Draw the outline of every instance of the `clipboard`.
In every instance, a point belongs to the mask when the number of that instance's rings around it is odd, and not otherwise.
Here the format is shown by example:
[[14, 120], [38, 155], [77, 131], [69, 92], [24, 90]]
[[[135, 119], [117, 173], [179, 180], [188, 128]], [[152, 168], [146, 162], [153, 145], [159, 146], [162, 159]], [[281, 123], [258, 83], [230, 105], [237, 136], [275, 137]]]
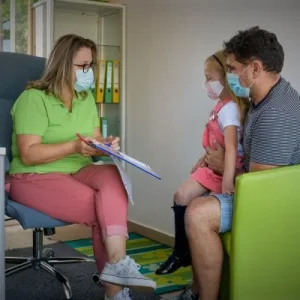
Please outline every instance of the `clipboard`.
[[99, 142], [95, 143], [88, 141], [83, 137], [79, 134], [76, 134], [78, 138], [84, 142], [88, 145], [96, 149], [109, 155], [110, 156], [118, 158], [120, 160], [124, 161], [146, 173], [159, 180], [161, 180], [161, 178], [157, 173], [152, 170], [150, 166], [129, 156], [122, 152], [113, 150], [110, 146]]

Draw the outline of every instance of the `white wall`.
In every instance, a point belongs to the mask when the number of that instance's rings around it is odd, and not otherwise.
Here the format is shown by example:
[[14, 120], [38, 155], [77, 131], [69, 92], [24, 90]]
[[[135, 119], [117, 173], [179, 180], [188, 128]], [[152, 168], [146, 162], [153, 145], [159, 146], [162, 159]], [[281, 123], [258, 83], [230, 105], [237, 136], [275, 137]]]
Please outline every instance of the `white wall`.
[[173, 235], [173, 216], [170, 208], [173, 194], [179, 184], [187, 177], [193, 164], [202, 152], [201, 145], [201, 136], [209, 111], [213, 104], [205, 95], [202, 90], [204, 59], [222, 47], [222, 41], [229, 38], [239, 30], [250, 26], [257, 25], [276, 33], [285, 50], [286, 58], [283, 75], [300, 91], [300, 61], [299, 57], [300, 45], [300, 33], [299, 2], [295, 0], [276, 1], [264, 0], [241, 1], [227, 0], [220, 1], [172, 0], [122, 0], [118, 1], [127, 5], [127, 145], [127, 153], [148, 163], [164, 178], [160, 182], [136, 170], [129, 168], [134, 187], [135, 206], [130, 209], [130, 219]]

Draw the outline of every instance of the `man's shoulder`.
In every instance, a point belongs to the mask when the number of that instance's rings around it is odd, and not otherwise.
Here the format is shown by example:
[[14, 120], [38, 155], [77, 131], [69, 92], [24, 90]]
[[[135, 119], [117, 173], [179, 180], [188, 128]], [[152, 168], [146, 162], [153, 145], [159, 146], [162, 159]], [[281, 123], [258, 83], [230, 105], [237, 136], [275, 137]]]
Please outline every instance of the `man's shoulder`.
[[296, 89], [292, 87], [290, 83], [283, 78], [282, 77], [280, 82], [272, 94], [270, 100], [269, 98], [268, 104], [264, 107], [263, 111], [263, 115], [266, 116], [270, 115], [274, 115], [274, 112], [278, 112], [278, 119], [281, 113], [287, 117], [294, 118], [300, 123], [300, 96]]
[[299, 104], [300, 96], [299, 92], [292, 86], [290, 82], [289, 82], [283, 78], [281, 78], [281, 80], [278, 91], [276, 97], [283, 99], [281, 100], [286, 100], [287, 103], [292, 102]]

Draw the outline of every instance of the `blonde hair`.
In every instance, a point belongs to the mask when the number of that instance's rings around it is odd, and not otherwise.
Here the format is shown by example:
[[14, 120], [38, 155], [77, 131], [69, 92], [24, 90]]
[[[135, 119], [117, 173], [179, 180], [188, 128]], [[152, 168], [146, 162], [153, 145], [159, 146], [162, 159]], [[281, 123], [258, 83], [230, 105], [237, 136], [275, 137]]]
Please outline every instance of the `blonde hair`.
[[[92, 53], [92, 62], [95, 63], [97, 59], [97, 46], [92, 40], [86, 39], [77, 35], [73, 34], [68, 34], [59, 38], [54, 45], [47, 61], [46, 66], [44, 73], [40, 79], [36, 81], [30, 82], [25, 89], [29, 89], [33, 88], [44, 91], [48, 94], [54, 94], [57, 98], [61, 98], [64, 86], [68, 86], [67, 87], [72, 94], [74, 94], [73, 79], [73, 61], [74, 57], [79, 50], [85, 47], [91, 49]], [[83, 93], [84, 97], [87, 93]]]
[[247, 99], [238, 97], [233, 93], [228, 84], [226, 78], [226, 73], [228, 72], [228, 68], [226, 64], [226, 62], [227, 56], [225, 51], [221, 50], [211, 56], [207, 58], [206, 62], [208, 62], [212, 64], [215, 69], [219, 72], [221, 72], [224, 76], [225, 87], [230, 94], [232, 100], [238, 105], [240, 112], [240, 120], [243, 125], [245, 118], [247, 111], [248, 113], [249, 106], [249, 102]]

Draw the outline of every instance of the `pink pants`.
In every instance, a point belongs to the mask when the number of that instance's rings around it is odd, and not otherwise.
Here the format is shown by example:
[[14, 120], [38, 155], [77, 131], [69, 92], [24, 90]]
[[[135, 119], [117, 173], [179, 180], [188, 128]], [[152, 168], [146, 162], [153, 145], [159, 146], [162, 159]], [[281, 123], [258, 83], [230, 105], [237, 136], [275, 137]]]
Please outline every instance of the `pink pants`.
[[112, 165], [91, 165], [82, 169], [73, 175], [69, 175], [56, 173], [46, 174], [18, 174], [10, 177], [10, 194], [12, 199], [20, 203], [44, 213], [52, 217], [66, 222], [84, 224], [92, 228], [92, 235], [93, 247], [96, 263], [100, 273], [107, 261], [107, 254], [103, 240], [109, 236], [116, 235], [120, 235], [128, 237], [127, 224], [127, 216], [128, 204], [127, 195], [118, 171], [116, 167]]

